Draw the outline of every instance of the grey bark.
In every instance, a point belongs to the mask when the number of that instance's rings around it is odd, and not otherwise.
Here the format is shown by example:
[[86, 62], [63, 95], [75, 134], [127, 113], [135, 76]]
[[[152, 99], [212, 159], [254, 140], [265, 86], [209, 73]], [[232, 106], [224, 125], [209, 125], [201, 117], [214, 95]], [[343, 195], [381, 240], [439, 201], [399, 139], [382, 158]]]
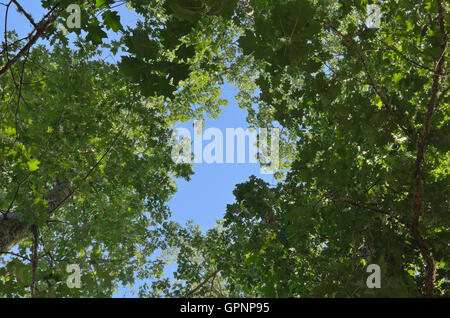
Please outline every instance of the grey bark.
[[8, 214], [7, 218], [0, 221], [0, 252], [8, 252], [10, 249], [23, 240], [31, 233], [31, 227], [24, 222], [20, 220], [20, 213], [14, 212]]
[[[10, 211], [6, 216], [0, 219], [0, 252], [7, 252], [12, 248], [30, 235], [31, 235], [31, 226], [22, 219], [22, 213], [17, 211]], [[66, 180], [60, 181], [56, 178], [51, 190], [44, 196], [48, 203], [48, 209], [44, 212], [50, 214], [55, 212], [58, 207], [72, 192], [72, 185]]]

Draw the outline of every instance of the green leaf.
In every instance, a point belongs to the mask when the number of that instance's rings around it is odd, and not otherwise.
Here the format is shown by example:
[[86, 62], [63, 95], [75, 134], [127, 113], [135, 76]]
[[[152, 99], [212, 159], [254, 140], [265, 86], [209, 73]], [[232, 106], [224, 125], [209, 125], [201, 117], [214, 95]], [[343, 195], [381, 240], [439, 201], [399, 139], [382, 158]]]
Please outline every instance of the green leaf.
[[116, 11], [105, 11], [102, 15], [103, 20], [105, 25], [106, 25], [107, 29], [111, 29], [115, 32], [116, 32], [123, 29], [122, 25], [120, 21], [120, 17]]
[[85, 40], [90, 41], [94, 44], [98, 44], [97, 45], [102, 43], [103, 39], [107, 37], [107, 35], [102, 29], [97, 19], [96, 19], [92, 21], [88, 24], [87, 30], [88, 33]]
[[98, 8], [102, 7], [109, 2], [107, 1], [109, 0], [95, 0], [95, 6]]
[[34, 171], [39, 169], [39, 165], [40, 163], [37, 159], [33, 159], [29, 161], [28, 160], [27, 164], [30, 171]]

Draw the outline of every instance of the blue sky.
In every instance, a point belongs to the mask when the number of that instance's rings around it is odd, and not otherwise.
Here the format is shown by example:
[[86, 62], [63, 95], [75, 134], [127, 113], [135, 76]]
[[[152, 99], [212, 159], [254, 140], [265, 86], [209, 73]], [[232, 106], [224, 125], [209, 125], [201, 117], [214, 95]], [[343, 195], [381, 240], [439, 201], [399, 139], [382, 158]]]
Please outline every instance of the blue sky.
[[[236, 184], [247, 181], [249, 176], [252, 174], [261, 178], [270, 183], [276, 183], [273, 175], [261, 174], [259, 164], [252, 164], [248, 163], [240, 164], [236, 163], [232, 164], [224, 163], [220, 164], [214, 163], [210, 164], [204, 163], [194, 164], [194, 174], [189, 182], [182, 180], [177, 180], [178, 188], [178, 192], [169, 203], [174, 220], [182, 224], [191, 219], [197, 224], [201, 226], [202, 230], [206, 230], [213, 227], [216, 220], [222, 218], [225, 212], [226, 205], [232, 203], [234, 199], [232, 192]], [[247, 112], [239, 108], [238, 104], [235, 100], [237, 90], [232, 84], [226, 83], [222, 87], [222, 98], [229, 100], [229, 105], [224, 107], [222, 112], [216, 120], [209, 118], [205, 118], [205, 123], [204, 130], [211, 127], [219, 128], [225, 137], [226, 128], [249, 128], [246, 120]], [[176, 126], [188, 128], [193, 133], [193, 120]], [[204, 141], [204, 146], [210, 142]], [[235, 143], [235, 158], [237, 151]]]
[[[211, 164], [203, 163], [194, 165], [194, 174], [189, 182], [180, 179], [176, 180], [178, 191], [168, 204], [172, 212], [172, 219], [182, 224], [192, 219], [196, 225], [200, 225], [203, 232], [213, 227], [218, 219], [222, 218], [226, 209], [226, 205], [234, 202], [233, 191], [236, 184], [245, 182], [250, 175], [255, 175], [272, 184], [277, 183], [272, 175], [261, 175], [259, 164], [246, 163], [242, 164], [215, 163]], [[239, 108], [235, 98], [238, 90], [232, 85], [226, 82], [222, 87], [222, 98], [229, 100], [229, 105], [224, 108], [218, 119], [206, 118], [204, 129], [211, 127], [219, 128], [225, 137], [226, 128], [236, 128], [241, 127], [245, 129], [249, 126], [246, 122], [247, 112]], [[29, 22], [21, 15], [17, 13], [13, 5], [8, 17], [8, 30], [14, 29], [19, 33], [19, 37], [27, 34], [31, 29]], [[20, 1], [25, 8], [33, 17], [37, 22], [45, 12], [40, 6], [40, 1], [35, 0]], [[123, 26], [134, 25], [138, 19], [137, 15], [127, 10], [123, 7], [118, 8]], [[121, 287], [117, 296], [122, 297], [132, 297], [133, 295], [128, 287]], [[186, 127], [193, 133], [193, 120], [179, 125], [176, 127]], [[3, 20], [4, 14], [3, 5], [0, 9], [0, 19]], [[3, 39], [3, 27], [0, 34]], [[104, 57], [109, 56], [108, 51]], [[2, 27], [5, 22], [1, 21]], [[204, 146], [208, 143], [204, 141]]]

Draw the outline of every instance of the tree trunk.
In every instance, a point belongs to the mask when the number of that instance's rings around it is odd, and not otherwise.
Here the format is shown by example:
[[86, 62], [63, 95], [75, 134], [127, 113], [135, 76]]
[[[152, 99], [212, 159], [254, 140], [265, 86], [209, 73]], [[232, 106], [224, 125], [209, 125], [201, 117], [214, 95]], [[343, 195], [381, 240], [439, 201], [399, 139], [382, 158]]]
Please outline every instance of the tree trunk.
[[8, 252], [10, 249], [23, 240], [29, 235], [31, 234], [31, 226], [27, 224], [19, 219], [20, 213], [10, 213], [7, 218], [3, 218], [0, 222], [0, 252]]
[[[22, 213], [15, 211], [11, 211], [4, 216], [4, 217], [0, 219], [0, 252], [7, 252], [31, 234], [31, 225], [26, 222], [22, 221]], [[47, 213], [49, 217], [59, 209], [63, 204], [73, 193], [71, 184], [65, 179], [60, 182], [56, 177], [52, 188], [45, 196], [45, 200], [47, 200], [48, 207], [44, 213]]]

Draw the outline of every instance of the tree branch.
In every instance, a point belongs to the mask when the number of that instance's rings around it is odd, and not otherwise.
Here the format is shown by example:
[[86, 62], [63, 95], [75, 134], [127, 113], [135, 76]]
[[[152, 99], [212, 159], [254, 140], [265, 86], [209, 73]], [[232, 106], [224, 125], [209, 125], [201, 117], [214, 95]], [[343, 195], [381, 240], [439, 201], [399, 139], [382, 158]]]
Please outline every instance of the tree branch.
[[12, 0], [12, 1], [17, 7], [19, 12], [20, 12], [25, 15], [25, 16], [34, 27], [37, 28], [37, 26], [34, 20], [30, 14], [24, 10], [24, 9], [16, 0]]
[[29, 34], [30, 39], [20, 51], [10, 60], [8, 59], [6, 63], [0, 70], [0, 76], [4, 75], [8, 71], [35, 43], [45, 31], [48, 27], [50, 25], [56, 20], [62, 11], [63, 10], [59, 10], [55, 12], [54, 11], [60, 2], [58, 2], [41, 20], [36, 26], [34, 30]]
[[217, 270], [215, 271], [205, 279], [204, 280], [204, 281], [197, 286], [197, 287], [185, 294], [184, 298], [187, 298], [194, 294], [196, 292], [206, 284], [209, 280], [217, 275], [220, 270]]
[[313, 19], [318, 22], [325, 24], [329, 28], [335, 33], [341, 37], [348, 46], [351, 49], [355, 52], [358, 58], [362, 64], [367, 77], [369, 78], [370, 85], [385, 107], [390, 115], [396, 120], [396, 123], [403, 132], [410, 140], [414, 140], [413, 136], [408, 132], [407, 128], [400, 124], [400, 121], [393, 109], [387, 98], [386, 94], [379, 89], [375, 81], [373, 76], [369, 70], [368, 64], [363, 54], [359, 48], [353, 42], [353, 41], [346, 36], [334, 26], [326, 20]]
[[102, 161], [111, 150], [116, 143], [120, 136], [125, 126], [126, 125], [123, 125], [115, 137], [113, 141], [109, 147], [104, 153], [98, 161], [93, 165], [89, 171], [83, 178], [77, 188], [70, 189], [69, 193], [58, 203], [51, 209], [50, 208], [49, 214], [53, 214], [55, 212], [63, 205], [65, 201], [71, 197], [80, 186], [82, 182], [86, 180], [92, 173], [96, 168]]
[[10, 255], [21, 258], [21, 259], [26, 260], [30, 262], [31, 262], [31, 259], [25, 256], [23, 256], [19, 254], [11, 252], [1, 251], [0, 250], [0, 254], [5, 254]]
[[410, 58], [401, 52], [396, 48], [393, 46], [386, 45], [387, 49], [385, 49], [385, 50], [394, 52], [408, 62], [420, 68], [427, 70], [435, 75], [442, 76], [446, 76], [450, 73], [449, 72], [443, 73], [436, 73], [434, 72], [436, 71], [431, 68], [421, 64]]
[[31, 226], [31, 230], [33, 235], [32, 256], [31, 260], [32, 270], [32, 278], [30, 288], [31, 298], [35, 298], [35, 291], [36, 275], [38, 263], [38, 244], [39, 239], [38, 228], [36, 224], [35, 224]]
[[440, 75], [443, 71], [445, 63], [445, 56], [448, 45], [447, 40], [447, 36], [445, 28], [445, 21], [446, 13], [441, 0], [437, 0], [439, 13], [438, 17], [440, 29], [442, 37], [441, 42], [441, 51], [435, 67], [435, 72], [433, 83], [431, 90], [431, 95], [427, 107], [427, 111], [424, 122], [421, 136], [417, 144], [416, 166], [415, 191], [413, 206], [413, 220], [411, 226], [411, 232], [417, 243], [427, 266], [426, 271], [427, 271], [425, 279], [426, 294], [429, 298], [434, 296], [434, 292], [436, 273], [436, 265], [429, 246], [423, 238], [420, 231], [420, 222], [424, 213], [423, 200], [423, 167], [427, 141], [431, 126], [431, 121], [440, 92], [440, 86], [443, 78]]

